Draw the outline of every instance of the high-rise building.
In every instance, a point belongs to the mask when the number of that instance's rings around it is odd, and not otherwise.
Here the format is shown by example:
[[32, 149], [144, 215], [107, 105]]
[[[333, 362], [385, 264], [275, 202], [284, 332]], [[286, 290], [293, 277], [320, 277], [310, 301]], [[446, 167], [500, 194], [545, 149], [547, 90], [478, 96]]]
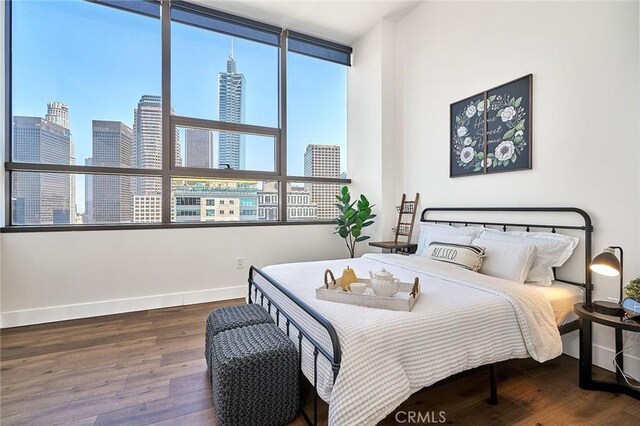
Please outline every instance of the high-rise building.
[[[66, 129], [71, 133], [71, 127], [69, 117], [69, 110], [67, 104], [60, 102], [48, 102], [47, 107], [47, 114], [45, 115], [45, 119]], [[70, 174], [70, 219], [73, 224], [77, 216], [76, 195], [76, 178], [75, 174]], [[73, 165], [75, 164], [75, 149], [72, 136], [70, 134], [70, 158], [68, 164]]]
[[[85, 206], [83, 218], [83, 223], [87, 224], [92, 223], [93, 219], [93, 174], [84, 174], [85, 184]], [[92, 157], [88, 157], [90, 158], [85, 159], [85, 166], [93, 166]]]
[[210, 168], [214, 168], [213, 155], [213, 132], [209, 130], [192, 128], [186, 128], [184, 136], [185, 156], [184, 163], [185, 167]]
[[[13, 184], [12, 203], [14, 207], [14, 215], [12, 219], [15, 224], [59, 224], [70, 223], [70, 180], [67, 174], [60, 173], [17, 172], [13, 176]], [[12, 123], [13, 127], [12, 152], [14, 161], [23, 162], [57, 164], [69, 164], [70, 158], [70, 135], [68, 129], [43, 118], [15, 116]]]
[[[134, 121], [133, 125], [134, 141], [132, 152], [132, 167], [152, 169], [158, 169], [162, 168], [162, 100], [161, 96], [143, 95], [134, 111]], [[160, 179], [151, 179], [137, 178], [135, 185], [135, 191], [137, 195], [160, 195], [162, 191]], [[181, 151], [178, 132], [176, 128], [176, 164], [181, 165], [182, 163]]]
[[[304, 175], [310, 177], [335, 178], [340, 178], [340, 147], [336, 145], [319, 145], [311, 144], [307, 146], [304, 156]], [[334, 219], [339, 212], [335, 206], [335, 196], [340, 192], [340, 184], [322, 183], [307, 184], [307, 188], [311, 194], [311, 201], [318, 206], [316, 212], [318, 220], [329, 220]]]
[[228, 181], [191, 178], [178, 181], [174, 188], [175, 222], [205, 222], [214, 221], [218, 222], [237, 221], [254, 221], [258, 219], [257, 205], [259, 186], [259, 182], [251, 181]]
[[[316, 205], [311, 202], [311, 196], [309, 192], [309, 188], [302, 184], [297, 184], [287, 183], [286, 195], [287, 199], [287, 216], [289, 220], [308, 220], [317, 219]], [[279, 184], [276, 182], [266, 182], [258, 193], [258, 221], [278, 220], [279, 207]]]
[[[244, 96], [246, 84], [244, 74], [238, 73], [232, 49], [232, 52], [227, 61], [227, 71], [218, 73], [218, 90], [219, 112], [219, 120], [225, 122], [242, 123], [244, 120]], [[218, 159], [218, 167], [224, 167], [228, 166], [233, 169], [245, 169], [245, 157], [244, 136], [238, 133], [223, 132], [219, 132]]]
[[58, 125], [70, 131], [69, 111], [67, 105], [61, 102], [49, 102], [47, 105], [47, 114], [45, 115], [45, 119]]
[[[134, 195], [133, 204], [133, 223], [158, 223], [162, 221], [162, 195]], [[172, 210], [172, 220], [175, 215], [175, 206]]]
[[[92, 177], [93, 183], [93, 208], [92, 223], [113, 223], [132, 222], [133, 210], [132, 178], [128, 176], [97, 175]], [[92, 164], [96, 166], [117, 167], [131, 167], [132, 155], [133, 134], [131, 129], [123, 123], [118, 121], [112, 121], [92, 120]]]

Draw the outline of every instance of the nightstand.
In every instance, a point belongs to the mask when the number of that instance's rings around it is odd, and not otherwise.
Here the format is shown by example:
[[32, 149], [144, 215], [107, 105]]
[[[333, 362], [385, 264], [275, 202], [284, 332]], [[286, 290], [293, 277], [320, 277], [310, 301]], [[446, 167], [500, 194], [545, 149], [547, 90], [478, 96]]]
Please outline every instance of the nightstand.
[[635, 321], [615, 316], [610, 316], [594, 312], [590, 309], [585, 308], [583, 304], [579, 303], [574, 305], [574, 312], [578, 315], [580, 327], [579, 335], [580, 339], [580, 352], [579, 385], [581, 389], [609, 392], [622, 393], [640, 400], [640, 390], [632, 388], [626, 383], [622, 374], [619, 370], [616, 370], [616, 381], [606, 381], [594, 380], [592, 377], [592, 323], [594, 322], [605, 326], [614, 328], [615, 332], [615, 341], [616, 361], [621, 370], [623, 367], [623, 330], [640, 333], [640, 323]]
[[393, 253], [406, 254], [414, 254], [417, 249], [417, 244], [412, 243], [408, 243], [389, 241], [383, 242], [370, 242], [369, 245], [371, 246], [389, 250]]

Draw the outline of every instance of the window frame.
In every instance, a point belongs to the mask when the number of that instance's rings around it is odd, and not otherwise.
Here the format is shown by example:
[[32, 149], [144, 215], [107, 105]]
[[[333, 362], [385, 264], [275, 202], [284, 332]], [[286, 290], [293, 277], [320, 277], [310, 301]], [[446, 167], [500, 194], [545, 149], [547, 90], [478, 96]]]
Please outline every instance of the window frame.
[[[272, 25], [225, 13], [215, 9], [180, 1], [162, 0], [143, 0], [160, 5], [161, 37], [162, 155], [162, 169], [148, 169], [60, 164], [44, 164], [13, 161], [12, 152], [12, 18], [12, 0], [5, 3], [5, 132], [4, 136], [5, 144], [5, 222], [0, 232], [82, 231], [94, 230], [157, 229], [203, 227], [257, 226], [305, 225], [316, 224], [333, 224], [333, 220], [289, 220], [288, 209], [287, 184], [291, 182], [302, 183], [337, 183], [346, 185], [351, 183], [351, 179], [299, 176], [288, 176], [287, 168], [287, 59], [289, 31]], [[188, 117], [171, 114], [171, 14], [172, 6], [217, 18], [221, 17], [249, 27], [276, 29], [280, 31], [279, 42], [278, 105], [279, 127], [269, 127]], [[103, 175], [135, 176], [149, 176], [162, 178], [162, 201], [161, 222], [149, 223], [70, 224], [56, 225], [50, 224], [14, 225], [12, 215], [12, 176], [13, 172], [37, 172]], [[234, 180], [255, 180], [274, 181], [278, 183], [277, 203], [278, 219], [252, 222], [208, 222], [184, 223], [172, 222], [172, 182], [173, 178], [204, 178]], [[175, 129], [182, 126], [195, 127], [216, 131], [230, 131], [272, 137], [274, 141], [274, 172], [180, 167], [175, 162], [176, 143]], [[106, 7], [113, 7], [131, 13], [139, 13], [149, 16], [140, 5], [127, 6], [125, 2], [109, 0], [84, 0]], [[351, 47], [325, 42], [345, 52], [351, 52]]]

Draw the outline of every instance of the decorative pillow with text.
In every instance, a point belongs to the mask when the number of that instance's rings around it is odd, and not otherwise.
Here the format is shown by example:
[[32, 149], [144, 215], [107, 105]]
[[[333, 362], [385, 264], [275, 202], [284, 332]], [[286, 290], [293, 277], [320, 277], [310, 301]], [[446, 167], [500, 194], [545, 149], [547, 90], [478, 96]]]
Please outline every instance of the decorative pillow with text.
[[485, 255], [485, 249], [479, 246], [437, 242], [430, 243], [425, 252], [425, 257], [434, 260], [449, 263], [477, 272], [482, 266], [482, 262]]

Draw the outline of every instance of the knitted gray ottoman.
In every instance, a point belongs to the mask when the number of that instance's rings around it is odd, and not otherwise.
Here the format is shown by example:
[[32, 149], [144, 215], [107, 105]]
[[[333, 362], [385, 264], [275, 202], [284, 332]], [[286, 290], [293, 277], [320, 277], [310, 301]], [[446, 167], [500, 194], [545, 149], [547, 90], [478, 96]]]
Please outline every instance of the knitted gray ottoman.
[[273, 319], [264, 308], [256, 304], [244, 304], [246, 305], [231, 306], [214, 309], [209, 315], [206, 323], [205, 338], [205, 356], [209, 378], [210, 376], [210, 367], [211, 347], [214, 336], [221, 332], [232, 329], [253, 325], [267, 323], [273, 323]]
[[211, 358], [211, 371], [213, 398], [218, 424], [222, 426], [261, 426], [286, 424], [296, 417], [299, 406], [298, 358], [296, 346], [275, 324], [269, 323], [233, 329], [219, 333], [213, 339]]

